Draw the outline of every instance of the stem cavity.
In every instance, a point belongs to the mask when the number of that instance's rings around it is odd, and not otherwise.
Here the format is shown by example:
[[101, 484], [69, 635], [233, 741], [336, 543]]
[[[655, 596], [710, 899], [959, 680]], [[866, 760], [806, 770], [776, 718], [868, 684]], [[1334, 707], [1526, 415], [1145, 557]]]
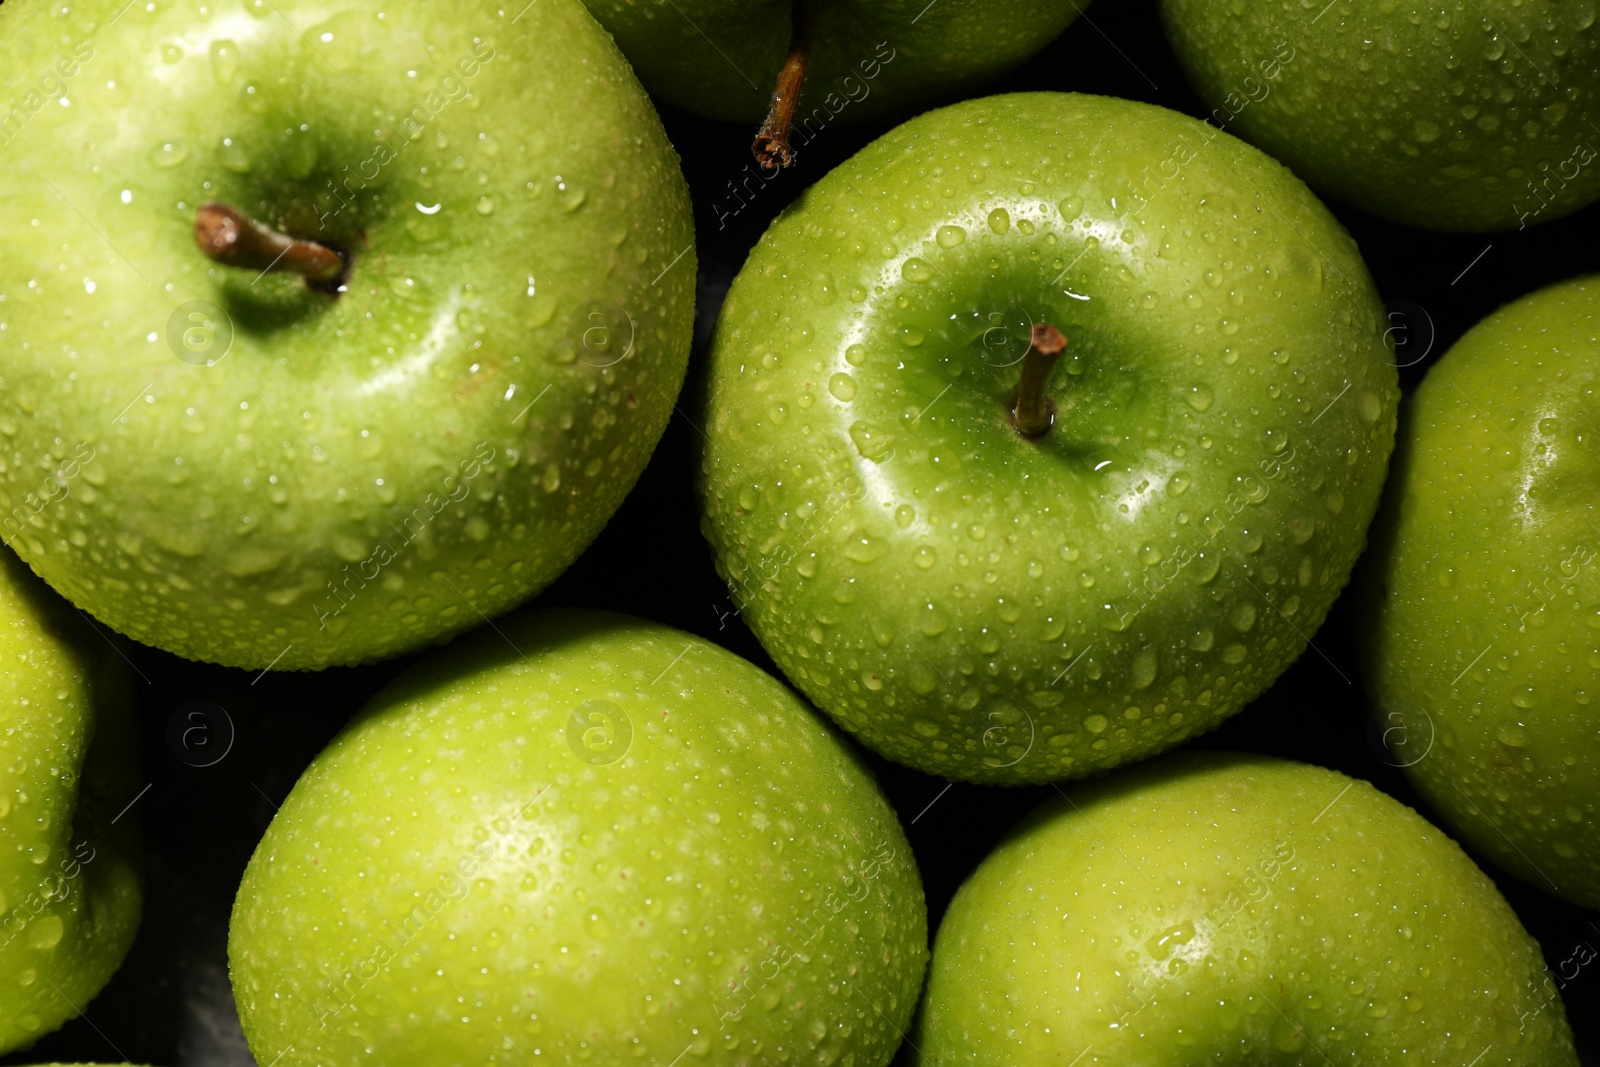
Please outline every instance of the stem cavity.
[[1067, 339], [1054, 325], [1038, 323], [1032, 326], [1029, 349], [1022, 362], [1018, 392], [1013, 414], [1014, 425], [1019, 433], [1030, 439], [1036, 439], [1047, 433], [1054, 422], [1055, 406], [1046, 393], [1049, 378], [1056, 361], [1067, 345]]

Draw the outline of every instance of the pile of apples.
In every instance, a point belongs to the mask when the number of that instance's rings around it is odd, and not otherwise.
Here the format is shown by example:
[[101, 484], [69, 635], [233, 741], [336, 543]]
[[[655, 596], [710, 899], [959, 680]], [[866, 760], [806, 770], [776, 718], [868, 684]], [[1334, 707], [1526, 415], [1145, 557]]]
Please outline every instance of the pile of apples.
[[[1440, 2], [1159, 0], [1159, 21], [1202, 115], [1068, 90], [980, 95], [1096, 11], [1059, 0], [76, 0], [11, 0], [0, 7], [0, 566], [0, 1056], [9, 1063], [94, 1004], [133, 946], [147, 898], [140, 824], [151, 723], [179, 762], [229, 775], [234, 723], [215, 703], [152, 706], [187, 660], [260, 695], [289, 671], [309, 707], [264, 707], [285, 721], [360, 686], [365, 706], [281, 789], [244, 778], [267, 823], [231, 899], [227, 977], [248, 1051], [262, 1067], [548, 1064], [1075, 1067], [1166, 1064], [1571, 1065], [1579, 1062], [1558, 989], [1596, 954], [1553, 973], [1500, 890], [1460, 847], [1566, 903], [1600, 907], [1600, 277], [1574, 277], [1493, 308], [1401, 398], [1405, 345], [1354, 240], [1318, 193], [1396, 229], [1505, 236], [1570, 217], [1599, 264], [1600, 33], [1592, 0]], [[1344, 588], [1381, 753], [1443, 828], [1365, 781], [1301, 761], [1188, 747], [1261, 696], [1309, 649]], [[693, 510], [727, 594], [696, 634], [612, 610], [614, 597], [544, 593], [607, 527], [675, 420], [699, 467], [663, 474], [673, 502], [606, 533], [664, 589], [701, 560], [672, 523]], [[820, 139], [878, 136], [789, 196], [726, 287], [699, 266], [690, 186], [652, 95], [753, 156], [698, 228], [766, 221]], [[931, 929], [919, 864], [904, 827], [928, 814], [891, 803], [879, 781], [904, 767], [949, 781], [998, 838]], [[1307, 710], [1269, 694], [1256, 711], [1292, 725]], [[746, 626], [778, 677], [729, 649]]]

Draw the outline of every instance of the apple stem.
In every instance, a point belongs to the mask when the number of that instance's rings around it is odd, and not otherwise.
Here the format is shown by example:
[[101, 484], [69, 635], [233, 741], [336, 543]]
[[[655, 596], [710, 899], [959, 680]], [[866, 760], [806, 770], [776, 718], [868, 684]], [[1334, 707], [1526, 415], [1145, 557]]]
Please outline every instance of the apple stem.
[[1032, 328], [1029, 350], [1023, 358], [1017, 398], [1013, 413], [1014, 423], [1019, 433], [1028, 438], [1038, 438], [1048, 432], [1054, 422], [1055, 407], [1045, 391], [1052, 370], [1058, 358], [1067, 346], [1067, 339], [1055, 326], [1045, 323], [1035, 323]]
[[790, 49], [775, 85], [768, 114], [756, 135], [752, 147], [756, 161], [763, 170], [774, 173], [792, 164], [795, 155], [789, 141], [793, 120], [809, 62], [817, 19], [818, 0], [793, 0]]
[[303, 276], [310, 286], [326, 289], [335, 287], [345, 273], [346, 260], [338, 251], [312, 241], [293, 239], [249, 219], [229, 205], [213, 202], [199, 207], [195, 222], [195, 238], [202, 252], [212, 260], [224, 265], [262, 272], [291, 272]]

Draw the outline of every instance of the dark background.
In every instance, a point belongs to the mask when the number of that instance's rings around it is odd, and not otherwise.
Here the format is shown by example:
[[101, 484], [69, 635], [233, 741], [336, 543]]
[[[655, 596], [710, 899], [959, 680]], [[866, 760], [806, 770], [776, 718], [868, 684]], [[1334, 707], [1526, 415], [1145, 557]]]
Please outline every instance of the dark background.
[[[0, 1064], [113, 1059], [175, 1067], [249, 1067], [253, 1062], [238, 1029], [226, 976], [226, 924], [237, 881], [262, 831], [304, 767], [355, 710], [415, 657], [369, 667], [300, 674], [243, 672], [190, 662], [140, 646], [142, 748], [148, 790], [137, 803], [148, 841], [144, 924], [124, 967], [81, 1017], [24, 1053], [0, 1058]], [[1467, 328], [1500, 305], [1561, 279], [1600, 270], [1600, 206], [1521, 233], [1443, 236], [1407, 229], [1336, 203], [1330, 205], [1356, 238], [1395, 317], [1402, 385], [1409, 395], [1427, 369]], [[536, 604], [601, 606], [664, 622], [717, 642], [776, 674], [774, 666], [736, 615], [700, 535], [692, 484], [699, 431], [676, 415], [640, 483], [594, 545]], [[1315, 646], [1260, 699], [1196, 746], [1255, 751], [1321, 764], [1361, 778], [1433, 817], [1375, 741], [1350, 642], [1351, 621], [1342, 602], [1314, 638]], [[720, 227], [721, 213], [739, 205], [727, 188], [746, 176], [750, 128], [715, 124], [666, 108], [662, 118], [681, 155], [695, 205], [700, 264], [697, 334], [686, 397], [699, 389], [707, 338], [727, 285], [771, 218], [804, 189], [887, 128], [831, 126], [803, 151], [799, 161]], [[1131, 98], [1203, 115], [1160, 32], [1155, 0], [1115, 0], [1095, 5], [1036, 59], [993, 90], [1074, 90]], [[1051, 790], [953, 786], [867, 755], [917, 850], [934, 925], [955, 890], [1013, 822]], [[1556, 969], [1580, 943], [1600, 947], [1600, 915], [1557, 900], [1484, 864]], [[1562, 991], [1585, 1065], [1600, 1063], [1600, 977], [1591, 966]], [[198, 699], [223, 710], [210, 712], [212, 757], [232, 741], [225, 757], [207, 768], [168, 740], [168, 724], [179, 709]]]

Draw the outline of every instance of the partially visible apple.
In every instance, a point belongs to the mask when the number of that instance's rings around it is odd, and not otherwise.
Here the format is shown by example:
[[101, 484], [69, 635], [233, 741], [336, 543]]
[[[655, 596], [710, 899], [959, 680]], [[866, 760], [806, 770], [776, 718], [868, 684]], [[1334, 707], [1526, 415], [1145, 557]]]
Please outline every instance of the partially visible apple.
[[1600, 198], [1600, 131], [1591, 122], [1600, 112], [1600, 45], [1592, 2], [1473, 0], [1467, 4], [1403, 4], [1356, 0], [1296, 3], [1225, 0], [1162, 0], [1162, 12], [1170, 42], [1198, 91], [1213, 109], [1208, 117], [1280, 159], [1314, 187], [1388, 219], [1425, 229], [1479, 231], [1519, 229], [1567, 215]]
[[1600, 561], [1600, 413], [1600, 276], [1549, 287], [1501, 309], [1473, 328], [1431, 369], [1408, 408], [1386, 501], [1363, 572], [1357, 631], [1368, 681], [1410, 780], [1474, 848], [1532, 884], [1589, 907], [1600, 907], [1600, 704]]
[[137, 872], [137, 815], [126, 815], [126, 808], [139, 794], [130, 672], [117, 648], [26, 569], [9, 551], [0, 550], [0, 1055], [30, 1045], [80, 1012], [108, 981], [132, 943], [140, 918], [141, 895]]
[[584, 0], [593, 14], [614, 36], [648, 90], [667, 102], [711, 118], [754, 123], [786, 106], [794, 109], [794, 149], [802, 147], [833, 122], [884, 121], [958, 98], [1028, 60], [1073, 22], [1087, 3], [1054, 0], [736, 0]]
[[[64, 96], [30, 116], [5, 146], [0, 176], [0, 432], [0, 530], [35, 570], [77, 604], [125, 634], [180, 655], [246, 668], [308, 669], [391, 656], [474, 625], [522, 601], [557, 576], [596, 535], [641, 472], [673, 408], [690, 342], [695, 261], [686, 187], [657, 115], [618, 51], [577, 0], [543, 0], [511, 9], [483, 1], [280, 0], [177, 5], [84, 0], [69, 9], [37, 1], [0, 5], [0, 100], [46, 71], [72, 70]], [[224, 247], [227, 209], [319, 254], [234, 254]], [[331, 256], [339, 278], [313, 272]]]
[[555, 611], [520, 615], [424, 659], [393, 683], [315, 760], [287, 798], [251, 860], [236, 902], [229, 945], [233, 983], [248, 1043], [260, 1064], [389, 1067], [574, 1062], [605, 1065], [805, 1063], [883, 1067], [897, 1050], [919, 994], [926, 955], [926, 919], [919, 875], [895, 815], [849, 747], [784, 686], [735, 656], [681, 632], [607, 613]]
[[1451, 841], [1409, 809], [1368, 785], [1330, 771], [1264, 757], [1190, 753], [1118, 775], [1041, 806], [960, 888], [939, 930], [915, 1044], [921, 1065], [1007, 1067], [1227, 1064], [1450, 1064], [1477, 1067], [1577, 1067], [1571, 1034], [1537, 946], [1493, 885]]
[[1120, 99], [1023, 93], [967, 102], [906, 122], [820, 181], [769, 229], [732, 285], [712, 345], [702, 478], [703, 528], [751, 628], [790, 679], [863, 741], [890, 758], [944, 777], [995, 783], [1037, 782], [1092, 773], [1169, 748], [1243, 708], [1304, 650], [1348, 577], [1380, 493], [1399, 396], [1378, 295], [1350, 236], [1290, 172], [1253, 148], [1181, 114]]

